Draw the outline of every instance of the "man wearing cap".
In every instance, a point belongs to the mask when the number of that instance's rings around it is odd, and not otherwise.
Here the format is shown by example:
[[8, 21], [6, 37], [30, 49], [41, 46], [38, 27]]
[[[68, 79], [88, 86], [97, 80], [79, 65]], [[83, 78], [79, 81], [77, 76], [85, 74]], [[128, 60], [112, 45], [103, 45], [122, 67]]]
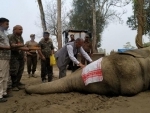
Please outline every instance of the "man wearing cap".
[[[87, 53], [90, 57], [93, 53], [92, 44], [90, 40], [90, 38], [87, 34], [85, 37], [85, 39], [83, 45], [84, 46], [82, 46], [85, 51], [86, 53], [87, 51]], [[90, 62], [88, 61], [81, 55], [81, 63], [85, 65], [86, 61], [88, 65]]]
[[52, 66], [50, 66], [50, 55], [52, 55], [54, 51], [53, 43], [52, 42], [50, 38], [49, 37], [50, 33], [47, 31], [46, 30], [43, 34], [43, 38], [41, 40], [38, 45], [39, 45], [40, 48], [41, 46], [41, 50], [39, 50], [39, 54], [41, 58], [41, 76], [42, 82], [46, 82], [46, 75], [48, 75], [48, 81], [49, 83], [52, 79], [53, 73]]
[[[26, 52], [27, 58], [27, 71], [30, 79], [31, 76], [36, 78], [35, 74], [37, 63], [37, 53], [35, 49], [31, 49], [31, 50]], [[30, 36], [31, 40], [26, 42], [27, 43], [25, 44], [28, 48], [32, 47], [30, 48], [34, 47], [37, 47], [38, 45], [38, 44], [35, 40], [35, 34], [31, 34]], [[32, 71], [32, 75], [31, 73]]]

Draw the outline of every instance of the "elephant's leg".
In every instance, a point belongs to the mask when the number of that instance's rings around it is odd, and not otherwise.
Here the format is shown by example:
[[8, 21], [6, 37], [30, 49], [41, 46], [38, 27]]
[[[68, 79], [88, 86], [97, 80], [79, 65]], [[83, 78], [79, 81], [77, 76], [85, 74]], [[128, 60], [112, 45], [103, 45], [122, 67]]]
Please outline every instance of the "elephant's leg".
[[[142, 91], [143, 89], [143, 81], [142, 72], [139, 62], [134, 58], [130, 58], [125, 64], [124, 62], [120, 68], [120, 70], [123, 70], [124, 69], [124, 72], [120, 74], [120, 83], [121, 95], [134, 95]], [[125, 67], [125, 69], [123, 68]]]

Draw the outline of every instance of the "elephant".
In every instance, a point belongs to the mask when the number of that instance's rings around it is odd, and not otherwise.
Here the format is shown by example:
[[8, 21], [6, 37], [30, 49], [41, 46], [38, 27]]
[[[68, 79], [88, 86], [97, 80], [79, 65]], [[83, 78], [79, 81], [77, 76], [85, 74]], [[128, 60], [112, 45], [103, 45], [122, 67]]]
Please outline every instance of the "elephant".
[[101, 64], [102, 73], [103, 77], [103, 81], [99, 82], [92, 83], [86, 86], [85, 85], [81, 77], [82, 69], [79, 69], [70, 75], [60, 79], [52, 81], [52, 82], [45, 83], [34, 85], [27, 86], [25, 87], [25, 91], [30, 94], [34, 93], [39, 94], [63, 93], [72, 92], [74, 91], [84, 93], [93, 93], [103, 95], [117, 95], [132, 96], [149, 89], [150, 83], [150, 47], [145, 48], [132, 50], [129, 50], [125, 52], [121, 53], [115, 53], [108, 56], [104, 56], [102, 61]]

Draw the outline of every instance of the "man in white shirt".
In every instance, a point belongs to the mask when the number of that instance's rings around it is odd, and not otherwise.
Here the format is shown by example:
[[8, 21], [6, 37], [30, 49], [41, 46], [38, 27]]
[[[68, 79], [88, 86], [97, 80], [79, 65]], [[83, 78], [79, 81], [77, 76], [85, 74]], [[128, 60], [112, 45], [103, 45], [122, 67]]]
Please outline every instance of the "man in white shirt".
[[10, 51], [10, 47], [9, 40], [6, 34], [5, 33], [6, 29], [7, 30], [9, 26], [9, 20], [5, 18], [0, 18], [0, 102], [5, 102], [8, 100], [4, 97], [7, 97], [7, 84], [9, 76], [9, 68], [10, 70], [9, 66], [10, 56], [11, 55]]
[[77, 38], [74, 42], [70, 42], [68, 43], [55, 53], [55, 57], [57, 61], [57, 65], [59, 69], [59, 78], [61, 78], [65, 76], [66, 76], [66, 68], [68, 64], [70, 61], [71, 60], [76, 64], [82, 68], [83, 68], [86, 66], [84, 65], [75, 58], [74, 55], [79, 54], [77, 53], [81, 53], [84, 58], [90, 62], [92, 62], [92, 60], [88, 54], [86, 53], [82, 47], [83, 43], [84, 42], [82, 38]]

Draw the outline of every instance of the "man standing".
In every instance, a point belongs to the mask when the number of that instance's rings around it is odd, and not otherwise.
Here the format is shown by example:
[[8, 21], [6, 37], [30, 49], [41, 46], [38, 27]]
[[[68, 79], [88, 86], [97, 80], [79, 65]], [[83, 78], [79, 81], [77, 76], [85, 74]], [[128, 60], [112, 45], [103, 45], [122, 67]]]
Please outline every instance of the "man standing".
[[[27, 71], [30, 79], [31, 73], [32, 70], [32, 76], [36, 78], [36, 76], [34, 74], [36, 70], [37, 62], [37, 55], [36, 50], [31, 50], [26, 52], [27, 56]], [[31, 34], [30, 36], [31, 40], [29, 41], [27, 41], [25, 45], [30, 48], [31, 47], [37, 47], [38, 45], [38, 44], [35, 40], [35, 34]]]
[[9, 20], [5, 18], [0, 18], [0, 102], [6, 102], [7, 100], [8, 99], [4, 98], [7, 94], [7, 85], [9, 74], [9, 64], [10, 56], [10, 52], [9, 48], [10, 50], [9, 40], [7, 36], [4, 32], [6, 31], [4, 30], [7, 30], [9, 26]]
[[41, 41], [39, 43], [39, 47], [41, 47], [41, 50], [39, 50], [39, 54], [41, 58], [41, 76], [42, 82], [46, 82], [46, 75], [48, 75], [48, 81], [49, 83], [52, 79], [53, 73], [52, 66], [50, 66], [50, 55], [52, 55], [54, 51], [53, 43], [52, 42], [50, 38], [49, 37], [50, 33], [49, 35], [49, 32], [45, 31], [43, 34], [43, 39], [41, 39]]
[[72, 33], [70, 36], [70, 41], [68, 42], [72, 42], [75, 41], [74, 36]]
[[[86, 34], [85, 38], [83, 46], [82, 46], [85, 51], [85, 53], [86, 51], [88, 55], [91, 56], [93, 53], [92, 43], [91, 43], [89, 38], [91, 38], [87, 35]], [[90, 62], [88, 61], [81, 55], [81, 63], [85, 65], [85, 63], [86, 61], [88, 65]]]
[[76, 64], [80, 66], [82, 68], [85, 66], [77, 60], [77, 59], [73, 56], [80, 52], [89, 62], [92, 62], [92, 60], [88, 54], [86, 53], [82, 47], [83, 43], [83, 39], [81, 38], [77, 38], [74, 42], [70, 42], [68, 43], [55, 53], [55, 57], [57, 61], [57, 65], [59, 69], [59, 78], [61, 78], [65, 76], [66, 76], [66, 67], [70, 61], [71, 60]]
[[[68, 68], [67, 69], [72, 71], [73, 73], [75, 71], [77, 67], [76, 64], [74, 64], [71, 60], [68, 65]], [[72, 42], [75, 41], [74, 36], [72, 33], [70, 36], [70, 41], [68, 42]], [[76, 60], [77, 59], [77, 55], [75, 55]]]
[[11, 51], [10, 69], [10, 74], [12, 81], [12, 90], [15, 91], [19, 91], [20, 88], [21, 90], [24, 86], [25, 85], [21, 83], [20, 80], [21, 80], [24, 69], [24, 65], [26, 58], [26, 56], [23, 50], [20, 50], [17, 48], [25, 46], [24, 45], [24, 41], [21, 35], [22, 35], [23, 28], [21, 27], [23, 26], [17, 25], [13, 28], [13, 34], [9, 37], [10, 43], [11, 48], [13, 48]]

